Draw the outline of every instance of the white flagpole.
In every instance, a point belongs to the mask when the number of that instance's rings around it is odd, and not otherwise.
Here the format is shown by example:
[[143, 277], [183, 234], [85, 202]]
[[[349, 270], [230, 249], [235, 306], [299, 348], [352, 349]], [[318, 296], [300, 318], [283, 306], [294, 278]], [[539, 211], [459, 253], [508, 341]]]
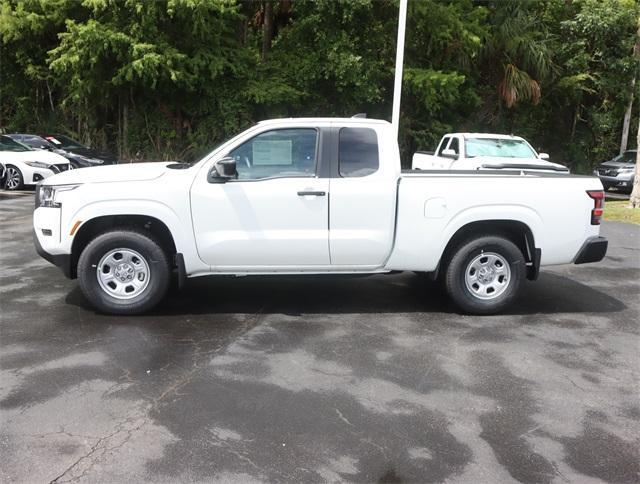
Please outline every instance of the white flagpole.
[[397, 45], [395, 71], [392, 116], [392, 125], [395, 131], [396, 139], [398, 138], [400, 107], [402, 84], [403, 62], [406, 24], [407, 0], [400, 0], [399, 11], [399, 18], [397, 40]]

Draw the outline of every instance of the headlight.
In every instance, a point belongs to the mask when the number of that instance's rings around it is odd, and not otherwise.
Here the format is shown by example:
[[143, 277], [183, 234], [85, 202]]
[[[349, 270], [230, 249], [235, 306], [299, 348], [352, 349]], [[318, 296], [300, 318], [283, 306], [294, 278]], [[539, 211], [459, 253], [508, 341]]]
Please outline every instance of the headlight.
[[88, 164], [89, 166], [97, 164], [103, 164], [104, 160], [92, 158], [81, 156], [77, 156], [77, 160], [78, 159], [83, 162]]
[[50, 165], [42, 162], [32, 161], [34, 162], [26, 161], [28, 162], [24, 162], [28, 165], [35, 168], [41, 168], [48, 169]]
[[35, 208], [42, 207], [48, 207], [59, 208], [61, 205], [58, 199], [60, 193], [73, 190], [79, 186], [78, 184], [72, 185], [43, 185], [39, 184], [36, 189], [35, 204]]

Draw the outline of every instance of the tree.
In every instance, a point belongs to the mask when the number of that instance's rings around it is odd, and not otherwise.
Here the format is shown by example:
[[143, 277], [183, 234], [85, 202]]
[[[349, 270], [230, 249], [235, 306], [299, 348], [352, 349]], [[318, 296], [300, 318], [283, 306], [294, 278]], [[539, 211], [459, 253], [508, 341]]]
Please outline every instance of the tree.
[[637, 138], [637, 144], [638, 148], [636, 158], [636, 165], [634, 183], [632, 191], [630, 198], [630, 202], [629, 207], [635, 209], [640, 209], [640, 122], [639, 122]]
[[[638, 74], [638, 67], [637, 64], [633, 70], [633, 76], [631, 82], [629, 100], [623, 121], [622, 134], [620, 148], [620, 154], [622, 155], [627, 148], [629, 130], [630, 126], [635, 90], [636, 79]], [[640, 59], [640, 17], [638, 20], [638, 28], [635, 45], [633, 51], [633, 56], [637, 63]]]
[[[397, 20], [397, 0], [160, 0], [145, 2], [109, 0], [0, 0], [0, 50], [2, 81], [0, 85], [0, 131], [61, 131], [98, 146], [118, 151], [122, 158], [194, 160], [225, 138], [259, 120], [283, 116], [349, 116], [360, 111], [382, 119], [390, 119]], [[406, 163], [416, 149], [431, 149], [445, 132], [455, 130], [496, 131], [523, 135], [576, 172], [590, 172], [593, 165], [611, 156], [620, 147], [621, 121], [628, 107], [630, 83], [637, 68], [632, 56], [640, 10], [636, 0], [528, 0], [422, 0], [409, 2], [400, 132], [401, 152]], [[633, 127], [637, 121], [635, 108], [629, 119]]]

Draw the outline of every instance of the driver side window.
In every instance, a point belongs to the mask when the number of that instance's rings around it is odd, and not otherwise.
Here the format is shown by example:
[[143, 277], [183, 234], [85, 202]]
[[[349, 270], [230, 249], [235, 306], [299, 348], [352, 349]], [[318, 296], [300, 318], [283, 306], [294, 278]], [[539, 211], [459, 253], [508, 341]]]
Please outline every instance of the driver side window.
[[440, 144], [436, 153], [436, 156], [440, 156], [441, 155], [443, 150], [446, 149], [451, 137], [447, 136], [443, 138]]
[[235, 158], [238, 180], [253, 180], [277, 177], [312, 177], [316, 174], [317, 131], [312, 128], [297, 128], [295, 129], [280, 129], [264, 132], [258, 135], [232, 150], [228, 156]]

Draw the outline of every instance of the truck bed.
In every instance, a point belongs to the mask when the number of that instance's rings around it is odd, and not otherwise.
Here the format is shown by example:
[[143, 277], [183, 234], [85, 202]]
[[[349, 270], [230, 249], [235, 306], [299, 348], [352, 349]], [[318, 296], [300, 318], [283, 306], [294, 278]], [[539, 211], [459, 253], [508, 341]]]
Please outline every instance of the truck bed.
[[530, 228], [536, 247], [542, 247], [541, 265], [572, 263], [586, 238], [598, 235], [598, 226], [590, 225], [590, 215], [594, 201], [587, 195], [586, 190], [601, 190], [602, 186], [596, 177], [547, 172], [529, 172], [521, 170], [428, 170], [403, 170], [398, 182], [396, 230], [394, 248], [386, 266], [389, 270], [435, 270], [447, 243], [460, 228], [468, 224], [499, 219], [520, 222]]

